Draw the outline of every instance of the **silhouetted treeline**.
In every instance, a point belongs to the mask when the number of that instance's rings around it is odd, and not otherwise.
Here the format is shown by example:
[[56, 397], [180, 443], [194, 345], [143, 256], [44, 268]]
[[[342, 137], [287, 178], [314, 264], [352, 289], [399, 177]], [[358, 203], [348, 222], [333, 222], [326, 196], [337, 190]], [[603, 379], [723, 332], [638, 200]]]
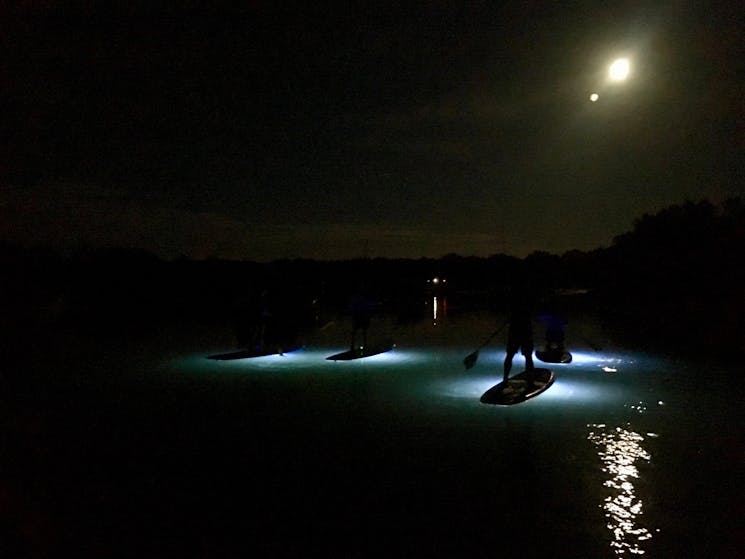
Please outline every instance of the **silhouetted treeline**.
[[[704, 201], [683, 203], [637, 219], [632, 230], [616, 238], [611, 247], [588, 251], [569, 251], [560, 256], [539, 251], [523, 259], [497, 254], [488, 258], [464, 257], [453, 254], [437, 259], [362, 259], [342, 261], [280, 260], [270, 263], [216, 260], [192, 261], [185, 259], [165, 261], [143, 251], [124, 249], [88, 250], [64, 257], [52, 251], [0, 245], [0, 302], [4, 308], [0, 325], [3, 332], [29, 332], [61, 323], [101, 334], [132, 335], [174, 321], [232, 321], [267, 288], [286, 314], [301, 310], [321, 321], [323, 312], [343, 312], [351, 294], [363, 281], [379, 303], [409, 319], [417, 319], [418, 306], [438, 290], [446, 290], [451, 304], [465, 308], [503, 309], [512, 271], [520, 264], [535, 280], [535, 287], [545, 292], [580, 288], [590, 293], [573, 301], [602, 318], [608, 331], [635, 344], [665, 345], [687, 351], [745, 352], [745, 289], [745, 206], [739, 197], [717, 205]], [[447, 281], [435, 284], [436, 277]]]
[[602, 252], [602, 259], [609, 274], [597, 286], [602, 298], [609, 325], [616, 321], [615, 328], [640, 341], [659, 340], [671, 347], [677, 347], [696, 352], [740, 353], [745, 351], [745, 207], [741, 198], [733, 198], [717, 206], [706, 201], [690, 202], [669, 207], [653, 215], [645, 215], [636, 220], [633, 230], [616, 238], [612, 247]]

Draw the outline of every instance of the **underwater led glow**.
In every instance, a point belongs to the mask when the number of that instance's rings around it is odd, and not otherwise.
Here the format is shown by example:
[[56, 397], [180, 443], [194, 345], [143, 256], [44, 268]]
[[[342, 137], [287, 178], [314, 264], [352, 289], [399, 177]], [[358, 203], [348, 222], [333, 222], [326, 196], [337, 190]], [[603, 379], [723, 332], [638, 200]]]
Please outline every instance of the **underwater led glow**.
[[[290, 353], [229, 361], [208, 360], [208, 355], [221, 351], [206, 352], [173, 360], [171, 367], [189, 374], [204, 375], [212, 378], [256, 375], [269, 382], [274, 377], [286, 379], [332, 375], [339, 378], [348, 374], [371, 373], [398, 387], [403, 398], [398, 404], [409, 406], [411, 397], [425, 401], [430, 408], [481, 409], [480, 397], [487, 390], [501, 381], [505, 348], [482, 349], [474, 369], [464, 370], [463, 358], [473, 349], [460, 347], [396, 346], [393, 350], [369, 357], [347, 361], [331, 361], [326, 358], [347, 349], [344, 344], [319, 346], [310, 345]], [[575, 410], [617, 407], [633, 414], [648, 413], [645, 405], [636, 405], [640, 398], [633, 395], [638, 384], [636, 374], [610, 375], [603, 373], [603, 366], [622, 367], [630, 374], [639, 371], [636, 363], [659, 370], [659, 365], [643, 354], [612, 354], [595, 351], [573, 351], [574, 361], [569, 364], [536, 364], [553, 369], [557, 376], [553, 386], [540, 396], [510, 409], [524, 408], [549, 410], [556, 408]], [[514, 372], [524, 369], [523, 357], [516, 357]], [[444, 301], [438, 300], [440, 311], [444, 311]]]
[[[421, 351], [402, 349], [395, 347], [392, 350], [372, 356], [346, 361], [327, 361], [330, 363], [340, 365], [361, 366], [368, 365], [382, 366], [412, 364], [426, 360], [428, 357], [425, 352]], [[338, 349], [331, 349], [329, 355], [336, 353], [344, 350]]]
[[465, 374], [462, 377], [439, 380], [432, 383], [432, 392], [450, 398], [470, 400], [478, 403], [482, 394], [491, 387], [498, 383], [500, 379], [494, 374], [477, 376]]
[[609, 355], [600, 352], [580, 351], [570, 350], [572, 357], [572, 363], [568, 365], [580, 365], [604, 363], [614, 358]]
[[257, 371], [272, 370], [281, 371], [304, 370], [315, 367], [327, 356], [333, 353], [325, 353], [331, 350], [320, 348], [301, 348], [297, 350], [285, 353], [282, 355], [275, 354], [266, 356], [250, 358], [221, 361], [204, 360], [213, 365], [211, 369], [228, 370], [232, 371], [237, 370], [253, 370]]
[[640, 445], [644, 440], [643, 436], [629, 429], [620, 426], [612, 428], [605, 424], [587, 424], [590, 431], [587, 438], [598, 447], [598, 454], [603, 464], [602, 471], [611, 476], [603, 483], [610, 493], [604, 500], [602, 507], [608, 520], [607, 527], [613, 538], [609, 546], [616, 555], [623, 556], [628, 552], [635, 555], [644, 554], [641, 543], [652, 538], [652, 533], [638, 522], [643, 513], [643, 500], [636, 495], [633, 480], [639, 477], [636, 461], [650, 461], [651, 455]]
[[[554, 406], [558, 404], [576, 406], [604, 406], [610, 403], [623, 403], [623, 391], [614, 386], [589, 381], [558, 377], [550, 388], [543, 393], [540, 397], [532, 399], [520, 406], [530, 404], [538, 406]], [[432, 384], [431, 391], [443, 397], [464, 400], [470, 400], [477, 403], [484, 392], [501, 381], [501, 375], [497, 372], [489, 375], [475, 375], [466, 373], [460, 378], [440, 379]]]
[[[622, 407], [628, 402], [629, 391], [633, 389], [633, 385], [618, 382], [615, 375], [610, 376], [603, 373], [603, 367], [611, 365], [615, 368], [645, 360], [642, 356], [635, 354], [613, 354], [594, 351], [572, 351], [573, 361], [568, 364], [546, 364], [535, 360], [536, 366], [553, 369], [558, 374], [553, 386], [539, 397], [528, 402], [535, 406], [554, 406], [559, 404], [574, 407], [591, 407], [617, 404]], [[449, 399], [454, 398], [460, 400], [479, 399], [482, 394], [501, 380], [502, 366], [505, 353], [503, 347], [480, 352], [478, 362], [472, 370], [442, 378], [432, 383], [429, 392]], [[516, 356], [514, 363], [514, 372], [524, 369], [523, 356]], [[463, 370], [457, 353], [451, 359], [455, 360], [454, 371]]]
[[623, 393], [617, 386], [596, 382], [586, 379], [576, 379], [570, 378], [566, 375], [557, 379], [551, 388], [541, 395], [540, 400], [544, 400], [549, 403], [565, 402], [580, 406], [607, 404], [621, 401]]
[[[206, 373], [228, 372], [233, 373], [283, 373], [304, 372], [323, 373], [362, 367], [370, 367], [382, 370], [390, 369], [391, 365], [399, 367], [420, 364], [432, 359], [431, 354], [423, 350], [402, 349], [398, 347], [380, 354], [350, 361], [330, 361], [325, 358], [345, 350], [343, 347], [321, 347], [309, 348], [305, 347], [300, 349], [280, 355], [272, 355], [250, 358], [220, 361], [207, 359], [207, 354], [193, 354], [174, 361], [174, 365], [187, 371]], [[221, 353], [219, 351], [209, 353]]]

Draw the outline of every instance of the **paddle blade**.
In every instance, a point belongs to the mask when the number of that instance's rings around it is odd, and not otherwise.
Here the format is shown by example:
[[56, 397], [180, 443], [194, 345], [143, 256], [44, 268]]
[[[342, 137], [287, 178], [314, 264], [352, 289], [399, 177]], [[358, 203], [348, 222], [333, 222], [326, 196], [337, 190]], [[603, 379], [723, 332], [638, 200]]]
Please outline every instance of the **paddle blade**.
[[466, 370], [470, 369], [475, 365], [478, 358], [478, 350], [474, 352], [465, 357], [463, 362]]

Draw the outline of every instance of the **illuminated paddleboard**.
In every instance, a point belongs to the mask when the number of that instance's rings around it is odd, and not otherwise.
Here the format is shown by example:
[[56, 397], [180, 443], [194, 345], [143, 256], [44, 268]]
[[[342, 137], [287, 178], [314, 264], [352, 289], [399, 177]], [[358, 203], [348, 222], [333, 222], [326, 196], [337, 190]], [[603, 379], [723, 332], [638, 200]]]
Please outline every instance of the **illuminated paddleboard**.
[[272, 355], [280, 355], [300, 349], [301, 345], [292, 345], [286, 349], [282, 348], [281, 350], [276, 346], [272, 346], [261, 348], [248, 349], [232, 352], [212, 355], [208, 356], [208, 359], [217, 360], [232, 360], [261, 357]]
[[555, 375], [551, 370], [542, 368], [533, 369], [534, 380], [532, 386], [528, 386], [527, 375], [527, 371], [523, 371], [516, 375], [512, 376], [505, 382], [501, 382], [488, 390], [481, 396], [480, 403], [495, 405], [512, 405], [520, 403], [539, 395], [549, 388], [554, 381]]
[[567, 364], [572, 362], [572, 354], [562, 349], [548, 349], [550, 350], [538, 351], [535, 352], [536, 357], [540, 360], [547, 363], [558, 363]]
[[358, 348], [335, 354], [326, 358], [327, 360], [338, 361], [345, 361], [359, 359], [376, 355], [387, 352], [394, 348], [395, 344], [391, 341], [387, 341], [382, 343]]

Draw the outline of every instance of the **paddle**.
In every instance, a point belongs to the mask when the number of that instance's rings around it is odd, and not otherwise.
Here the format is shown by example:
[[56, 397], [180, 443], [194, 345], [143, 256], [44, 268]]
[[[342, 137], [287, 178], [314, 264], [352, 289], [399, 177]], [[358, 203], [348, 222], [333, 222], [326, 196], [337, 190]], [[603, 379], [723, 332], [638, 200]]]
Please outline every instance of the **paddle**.
[[507, 324], [505, 321], [500, 327], [487, 337], [481, 345], [473, 352], [464, 358], [463, 362], [466, 369], [467, 370], [471, 369], [476, 363], [480, 349], [484, 348], [490, 341], [502, 331]]

